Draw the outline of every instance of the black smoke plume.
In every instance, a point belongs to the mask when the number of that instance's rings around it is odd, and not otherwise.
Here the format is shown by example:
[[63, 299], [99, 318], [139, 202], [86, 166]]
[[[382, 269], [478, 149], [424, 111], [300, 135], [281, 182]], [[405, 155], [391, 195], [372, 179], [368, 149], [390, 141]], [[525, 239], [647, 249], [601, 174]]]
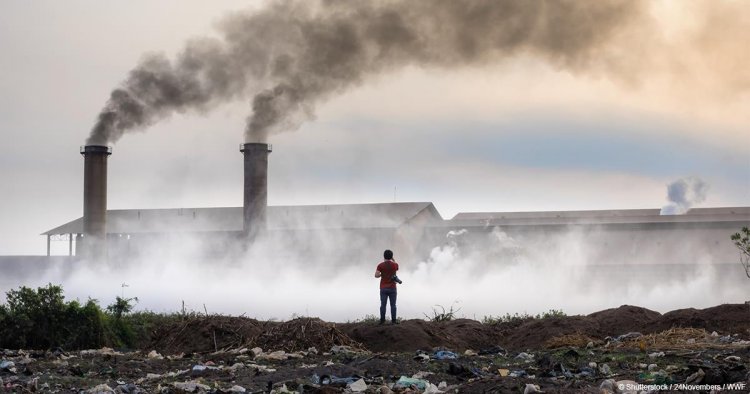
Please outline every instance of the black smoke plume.
[[352, 1], [340, 0], [292, 1], [275, 1], [260, 11], [233, 13], [219, 25], [220, 38], [192, 39], [177, 57], [171, 60], [162, 55], [148, 55], [112, 93], [87, 140], [88, 144], [113, 144], [125, 133], [143, 129], [176, 112], [206, 111], [221, 103], [252, 96], [252, 114], [247, 118], [246, 141], [265, 141], [270, 133], [295, 129], [304, 121], [313, 117], [316, 104], [365, 82], [368, 78], [407, 66], [450, 69], [496, 63], [516, 55], [534, 55], [562, 69], [584, 72], [598, 59], [597, 54], [617, 32], [642, 13], [643, 3], [631, 0], [446, 0]]

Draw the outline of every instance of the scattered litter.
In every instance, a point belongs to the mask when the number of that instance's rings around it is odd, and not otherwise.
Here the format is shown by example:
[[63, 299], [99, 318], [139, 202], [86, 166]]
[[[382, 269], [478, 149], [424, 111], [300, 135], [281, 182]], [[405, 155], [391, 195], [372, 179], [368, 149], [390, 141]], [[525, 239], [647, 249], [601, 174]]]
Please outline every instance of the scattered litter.
[[449, 351], [442, 350], [440, 351], [435, 352], [434, 358], [438, 360], [454, 359], [458, 359], [458, 355], [456, 353]]
[[205, 385], [200, 383], [196, 381], [189, 381], [185, 382], [176, 382], [172, 384], [176, 389], [183, 390], [189, 392], [194, 392], [198, 390], [202, 390], [205, 391], [210, 390], [210, 386]]
[[524, 361], [526, 362], [530, 362], [534, 360], [534, 356], [531, 354], [526, 353], [524, 352], [520, 352], [515, 358], [515, 359], [519, 359]]
[[698, 371], [688, 376], [685, 382], [687, 384], [700, 384], [705, 376], [705, 371], [704, 373], [703, 369], [699, 369]]
[[425, 377], [435, 374], [432, 372], [424, 371], [420, 371], [412, 375], [412, 378], [417, 379], [422, 379], [427, 378]]
[[354, 392], [361, 392], [366, 391], [368, 387], [364, 380], [365, 379], [360, 379], [352, 383], [348, 386], [351, 391]]
[[147, 356], [150, 359], [154, 359], [161, 360], [165, 358], [160, 354], [154, 350], [153, 350], [149, 352]]
[[247, 390], [243, 387], [242, 386], [234, 385], [229, 390], [229, 392], [238, 393], [245, 393]]
[[611, 369], [609, 365], [605, 363], [606, 364], [601, 364], [599, 367], [599, 372], [603, 375], [608, 376], [612, 374], [612, 373]]
[[18, 372], [17, 371], [15, 367], [15, 363], [13, 361], [9, 361], [3, 360], [4, 361], [0, 361], [0, 371], [7, 371], [14, 374]]
[[412, 387], [417, 389], [421, 391], [425, 390], [428, 384], [426, 380], [409, 378], [405, 376], [401, 376], [399, 380], [395, 383], [394, 388], [398, 387], [399, 388], [408, 388]]
[[98, 394], [113, 393], [115, 392], [111, 387], [106, 384], [101, 384], [99, 385], [86, 391], [87, 394]]
[[262, 353], [254, 357], [258, 360], [275, 360], [279, 361], [281, 360], [285, 360], [289, 357], [288, 356], [286, 352], [282, 350], [278, 350], [280, 351], [276, 351], [269, 353]]
[[523, 393], [526, 394], [539, 393], [543, 393], [538, 385], [527, 383]]
[[504, 369], [500, 368], [502, 369], [498, 369], [498, 373], [503, 377], [507, 377], [509, 375], [510, 371], [508, 369]]
[[665, 356], [665, 353], [663, 352], [653, 352], [655, 353], [651, 353], [647, 356], [651, 359], [653, 359], [663, 357]]
[[413, 359], [417, 361], [427, 362], [430, 361], [430, 357], [428, 354], [420, 353], [421, 354], [417, 354]]
[[469, 349], [466, 349], [464, 353], [465, 356], [475, 356], [479, 354], [473, 350]]

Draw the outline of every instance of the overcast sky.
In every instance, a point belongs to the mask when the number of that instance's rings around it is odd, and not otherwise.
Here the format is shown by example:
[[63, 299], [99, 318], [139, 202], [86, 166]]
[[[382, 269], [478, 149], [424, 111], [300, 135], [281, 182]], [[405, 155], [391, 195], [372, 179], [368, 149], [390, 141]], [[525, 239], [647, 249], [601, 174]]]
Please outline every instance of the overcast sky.
[[[636, 40], [605, 60], [620, 70], [615, 77], [606, 72], [579, 73], [554, 67], [531, 55], [515, 55], [497, 63], [452, 70], [411, 66], [367, 79], [359, 86], [318, 105], [314, 118], [295, 131], [271, 136], [269, 199], [270, 205], [432, 201], [445, 219], [459, 212], [660, 208], [667, 203], [667, 184], [690, 175], [708, 183], [708, 195], [700, 207], [750, 206], [750, 69], [747, 46], [750, 41], [750, 3], [742, 1], [710, 2], [657, 1], [649, 3], [651, 40]], [[146, 53], [161, 52], [172, 58], [190, 37], [217, 36], [215, 26], [227, 13], [248, 8], [247, 1], [36, 1], [0, 2], [0, 232], [0, 255], [44, 254], [46, 243], [40, 233], [81, 216], [83, 159], [78, 153], [110, 93]], [[250, 110], [249, 99], [222, 105], [205, 114], [177, 114], [139, 133], [124, 136], [115, 146], [109, 163], [109, 209], [240, 206], [242, 202], [242, 157], [238, 150]], [[67, 245], [58, 245], [55, 250], [64, 253]]]

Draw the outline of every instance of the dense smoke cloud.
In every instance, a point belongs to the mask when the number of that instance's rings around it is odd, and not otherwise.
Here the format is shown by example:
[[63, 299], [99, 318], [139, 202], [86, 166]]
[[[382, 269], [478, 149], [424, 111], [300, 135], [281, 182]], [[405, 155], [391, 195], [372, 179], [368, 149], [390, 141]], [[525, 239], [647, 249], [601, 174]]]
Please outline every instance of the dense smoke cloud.
[[600, 52], [618, 32], [642, 15], [643, 3], [627, 0], [589, 1], [501, 1], [491, 0], [464, 2], [450, 0], [434, 1], [276, 1], [261, 11], [231, 14], [220, 26], [221, 39], [193, 39], [173, 61], [160, 54], [147, 56], [111, 94], [86, 143], [91, 144], [115, 143], [124, 133], [143, 129], [176, 112], [205, 111], [224, 102], [252, 95], [252, 114], [247, 118], [246, 141], [265, 141], [270, 133], [295, 129], [305, 120], [312, 118], [316, 104], [382, 73], [407, 66], [453, 68], [491, 64], [516, 55], [532, 55], [563, 69], [584, 73], [599, 61]]
[[684, 214], [695, 205], [705, 201], [708, 185], [701, 179], [694, 177], [687, 177], [675, 181], [667, 186], [668, 199], [670, 203], [662, 208], [660, 214], [663, 215], [673, 215]]

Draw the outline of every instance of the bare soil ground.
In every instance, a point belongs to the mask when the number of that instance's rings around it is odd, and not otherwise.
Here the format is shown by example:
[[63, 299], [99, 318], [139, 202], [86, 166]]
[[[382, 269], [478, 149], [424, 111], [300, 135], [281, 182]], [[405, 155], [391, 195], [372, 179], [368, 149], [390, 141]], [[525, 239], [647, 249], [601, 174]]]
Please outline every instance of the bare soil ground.
[[[600, 386], [618, 393], [617, 383], [628, 380], [644, 384], [689, 384], [716, 385], [748, 382], [750, 355], [750, 306], [742, 304], [728, 304], [701, 310], [683, 309], [663, 314], [628, 305], [583, 316], [568, 316], [490, 324], [464, 319], [441, 322], [409, 320], [397, 325], [379, 325], [371, 323], [328, 323], [315, 318], [300, 318], [285, 322], [265, 322], [242, 317], [213, 316], [193, 317], [157, 328], [138, 350], [112, 349], [72, 352], [61, 349], [42, 351], [0, 350], [0, 391], [99, 392], [137, 393], [142, 392], [295, 392], [316, 393], [355, 392], [361, 388], [367, 392], [453, 392], [472, 393], [533, 392], [532, 385], [547, 393], [602, 392]], [[404, 383], [404, 378], [418, 379]]]

